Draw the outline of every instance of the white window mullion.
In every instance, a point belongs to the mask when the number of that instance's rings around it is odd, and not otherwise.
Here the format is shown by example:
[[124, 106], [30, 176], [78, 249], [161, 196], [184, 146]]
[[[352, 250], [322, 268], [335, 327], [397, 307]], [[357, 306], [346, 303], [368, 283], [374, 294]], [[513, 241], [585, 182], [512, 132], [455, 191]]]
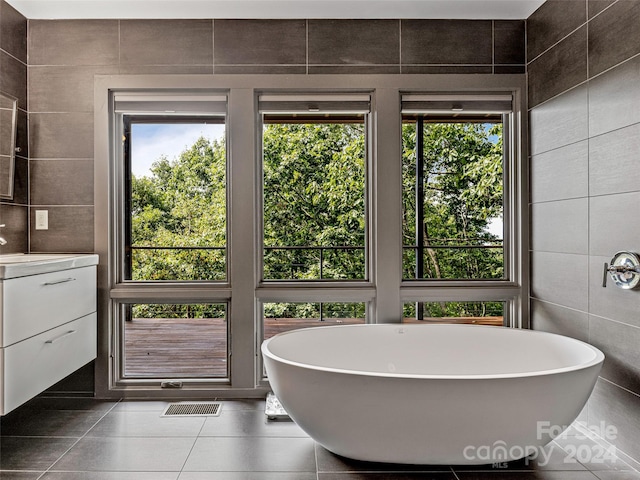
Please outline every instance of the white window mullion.
[[231, 342], [230, 373], [232, 388], [255, 388], [256, 342], [255, 324], [256, 308], [255, 292], [256, 258], [256, 187], [257, 169], [255, 160], [256, 152], [256, 141], [254, 99], [253, 89], [233, 89], [229, 96], [229, 133], [228, 137], [230, 165], [229, 170], [229, 222], [230, 226], [229, 245], [229, 273], [232, 290], [229, 315], [229, 323]]
[[401, 171], [402, 159], [400, 114], [400, 104], [397, 89], [380, 89], [376, 92], [375, 107], [376, 113], [375, 118], [373, 150], [374, 174], [373, 211], [373, 228], [375, 240], [372, 277], [375, 283], [377, 294], [375, 306], [375, 323], [401, 322], [402, 304], [400, 300], [400, 290], [402, 266], [402, 193], [401, 188], [402, 184]]

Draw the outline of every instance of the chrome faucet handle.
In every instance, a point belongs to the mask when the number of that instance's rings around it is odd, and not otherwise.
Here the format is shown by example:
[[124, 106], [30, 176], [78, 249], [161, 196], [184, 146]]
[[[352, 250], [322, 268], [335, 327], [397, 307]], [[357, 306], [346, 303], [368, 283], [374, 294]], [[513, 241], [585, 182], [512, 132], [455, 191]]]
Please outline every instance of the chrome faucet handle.
[[618, 252], [613, 257], [609, 265], [606, 263], [604, 264], [603, 281], [602, 286], [606, 288], [607, 274], [610, 275], [615, 285], [623, 289], [630, 289], [634, 288], [640, 284], [640, 256], [631, 252]]
[[0, 224], [0, 228], [6, 227], [6, 225], [4, 224]]

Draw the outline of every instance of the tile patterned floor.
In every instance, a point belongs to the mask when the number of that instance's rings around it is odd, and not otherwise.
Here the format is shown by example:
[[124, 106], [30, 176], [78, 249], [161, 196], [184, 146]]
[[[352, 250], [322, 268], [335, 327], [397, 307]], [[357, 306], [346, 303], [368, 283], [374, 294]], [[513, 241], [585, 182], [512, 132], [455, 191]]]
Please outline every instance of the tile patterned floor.
[[578, 462], [572, 452], [597, 452], [599, 447], [592, 440], [579, 437], [576, 431], [546, 447], [547, 460], [520, 461], [498, 466], [414, 466], [382, 464], [354, 461], [334, 455], [317, 444], [292, 422], [265, 420], [263, 400], [223, 400], [220, 417], [188, 417], [166, 418], [160, 416], [168, 403], [160, 401], [135, 401], [107, 402], [84, 398], [38, 398], [0, 419], [0, 480], [417, 480], [640, 480], [640, 474], [617, 457]]

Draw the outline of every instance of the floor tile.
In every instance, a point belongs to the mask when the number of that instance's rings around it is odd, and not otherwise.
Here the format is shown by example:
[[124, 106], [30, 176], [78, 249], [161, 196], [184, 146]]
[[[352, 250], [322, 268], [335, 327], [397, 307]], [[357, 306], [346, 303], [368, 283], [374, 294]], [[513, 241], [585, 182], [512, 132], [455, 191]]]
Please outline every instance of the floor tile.
[[99, 438], [87, 437], [82, 439], [52, 467], [52, 471], [82, 471], [167, 472], [179, 472], [184, 464], [194, 443], [195, 438], [141, 438], [115, 437]]
[[335, 454], [329, 451], [316, 443], [316, 450], [317, 466], [318, 472], [326, 473], [331, 472], [335, 473], [340, 472], [436, 472], [451, 473], [451, 467], [444, 465], [411, 465], [384, 463], [368, 462], [346, 458]]
[[598, 480], [593, 473], [586, 471], [545, 471], [525, 472], [507, 471], [505, 472], [468, 472], [456, 473], [459, 480]]
[[105, 412], [110, 410], [119, 402], [115, 401], [98, 400], [90, 397], [37, 397], [30, 402], [31, 407], [49, 410], [92, 410]]
[[88, 472], [84, 471], [82, 472], [47, 472], [40, 480], [177, 480], [178, 472]]
[[0, 463], [0, 469], [5, 470], [37, 470], [42, 471], [46, 470], [58, 460], [77, 440], [76, 438], [59, 437], [55, 438], [45, 437], [22, 437], [2, 436], [0, 439], [0, 450], [1, 454]]
[[455, 472], [480, 471], [492, 472], [501, 471], [501, 472], [512, 471], [583, 471], [587, 468], [573, 458], [558, 444], [552, 443], [539, 449], [532, 456], [498, 465], [493, 464], [479, 465], [455, 465], [452, 467]]
[[266, 418], [264, 411], [256, 410], [228, 410], [223, 407], [220, 416], [216, 417], [208, 417], [199, 436], [228, 436], [232, 437], [245, 436], [284, 437], [307, 437], [309, 436], [292, 421], [286, 420], [281, 420], [271, 421]]
[[230, 400], [218, 399], [222, 405], [222, 411], [229, 410], [256, 410], [264, 412], [265, 410], [266, 401], [263, 399], [236, 399]]
[[204, 437], [198, 439], [182, 471], [230, 471], [241, 472], [245, 471], [258, 472], [316, 472], [316, 464], [313, 439], [303, 438], [219, 437]]
[[631, 466], [616, 456], [616, 449], [613, 445], [604, 446], [591, 439], [584, 436], [566, 437], [561, 436], [554, 441], [561, 446], [567, 453], [567, 459], [573, 461], [578, 461], [590, 471], [612, 470], [619, 471], [629, 471], [634, 469]]
[[452, 472], [369, 472], [333, 472], [331, 473], [318, 473], [318, 480], [457, 480], [455, 476]]
[[195, 416], [191, 417], [162, 417], [158, 411], [138, 411], [124, 411], [110, 412], [86, 434], [90, 437], [197, 437], [204, 424], [206, 417]]
[[592, 473], [600, 480], [640, 480], [640, 473], [635, 471], [622, 472], [620, 471], [598, 471]]
[[0, 480], [35, 480], [39, 479], [43, 472], [14, 472], [0, 471]]
[[292, 473], [282, 472], [182, 472], [177, 480], [317, 480], [316, 474], [312, 472], [296, 472]]
[[105, 412], [89, 410], [36, 410], [32, 414], [27, 416], [21, 415], [13, 416], [9, 418], [3, 419], [1, 426], [2, 435], [37, 436], [81, 437], [104, 416]]
[[163, 401], [120, 401], [113, 409], [114, 412], [129, 411], [134, 411], [138, 412], [143, 411], [152, 411], [162, 413], [167, 407], [171, 402]]

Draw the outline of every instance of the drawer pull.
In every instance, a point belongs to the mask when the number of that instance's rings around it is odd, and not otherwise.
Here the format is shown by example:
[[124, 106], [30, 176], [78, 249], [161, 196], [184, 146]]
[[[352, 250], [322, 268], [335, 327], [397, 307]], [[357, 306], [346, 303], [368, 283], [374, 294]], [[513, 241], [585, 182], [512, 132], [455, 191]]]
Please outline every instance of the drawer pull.
[[70, 278], [66, 278], [43, 283], [44, 286], [48, 286], [55, 285], [69, 282], [77, 280], [74, 278], [68, 277]]
[[65, 333], [53, 339], [52, 339], [45, 341], [45, 344], [53, 344], [61, 339], [76, 333], [76, 330], [70, 330]]

